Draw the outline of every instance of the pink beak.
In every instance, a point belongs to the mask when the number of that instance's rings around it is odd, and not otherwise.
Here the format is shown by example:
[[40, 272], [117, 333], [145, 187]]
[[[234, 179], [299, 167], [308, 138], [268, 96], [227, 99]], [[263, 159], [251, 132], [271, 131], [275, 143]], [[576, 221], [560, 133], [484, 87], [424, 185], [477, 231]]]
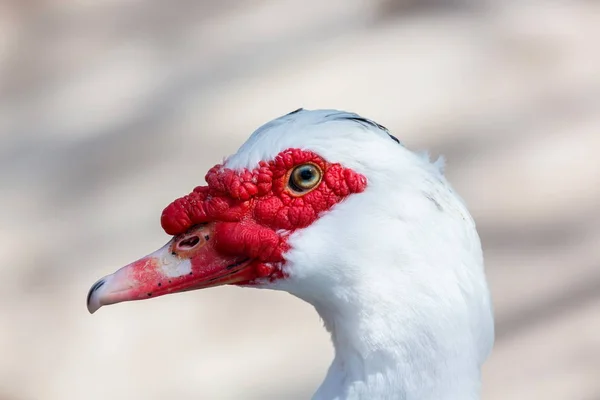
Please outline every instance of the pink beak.
[[214, 235], [215, 223], [210, 223], [193, 227], [186, 233], [176, 236], [163, 247], [151, 254], [120, 269], [114, 273], [99, 280], [91, 287], [87, 299], [87, 306], [90, 313], [95, 313], [101, 306], [127, 301], [147, 299], [173, 293], [228, 284], [247, 282], [256, 277], [252, 266], [253, 260], [243, 256], [221, 254], [215, 247]]

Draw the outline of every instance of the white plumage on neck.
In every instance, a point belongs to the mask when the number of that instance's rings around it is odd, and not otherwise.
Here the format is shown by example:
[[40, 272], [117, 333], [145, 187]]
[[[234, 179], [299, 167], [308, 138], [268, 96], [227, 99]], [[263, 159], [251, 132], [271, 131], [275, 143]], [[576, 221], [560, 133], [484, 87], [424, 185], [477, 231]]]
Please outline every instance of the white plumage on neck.
[[312, 304], [323, 319], [335, 347], [335, 358], [322, 385], [315, 394], [315, 399], [383, 399], [430, 400], [479, 399], [480, 369], [493, 344], [493, 319], [489, 295], [484, 273], [481, 246], [474, 222], [459, 197], [455, 195], [438, 166], [394, 142], [385, 131], [373, 124], [356, 122], [357, 115], [329, 110], [301, 111], [282, 117], [258, 129], [239, 151], [225, 162], [229, 168], [251, 168], [261, 160], [268, 160], [282, 150], [293, 147], [311, 150], [331, 162], [338, 162], [366, 176], [368, 181], [367, 189], [346, 199], [306, 228], [293, 232], [289, 239], [291, 249], [285, 254], [287, 278], [263, 287], [284, 290]]

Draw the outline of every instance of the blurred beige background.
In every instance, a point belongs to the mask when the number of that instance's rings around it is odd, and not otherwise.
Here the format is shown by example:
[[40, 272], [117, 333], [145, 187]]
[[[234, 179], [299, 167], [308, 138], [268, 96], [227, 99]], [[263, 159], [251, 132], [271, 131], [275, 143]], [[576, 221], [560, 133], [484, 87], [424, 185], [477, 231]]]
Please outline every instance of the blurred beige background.
[[287, 294], [238, 288], [220, 288], [109, 307], [90, 317], [85, 307], [86, 292], [97, 278], [161, 246], [168, 239], [159, 226], [162, 207], [202, 182], [205, 171], [239, 146], [259, 124], [300, 107], [347, 109], [371, 118], [386, 126], [410, 148], [447, 156], [449, 177], [470, 207], [482, 235], [497, 316], [497, 343], [484, 374], [484, 399], [600, 400], [600, 249], [600, 1], [456, 0], [328, 0], [281, 1], [118, 0], [98, 1], [2, 0], [0, 7], [0, 400], [307, 399], [321, 381], [333, 353], [315, 310]]

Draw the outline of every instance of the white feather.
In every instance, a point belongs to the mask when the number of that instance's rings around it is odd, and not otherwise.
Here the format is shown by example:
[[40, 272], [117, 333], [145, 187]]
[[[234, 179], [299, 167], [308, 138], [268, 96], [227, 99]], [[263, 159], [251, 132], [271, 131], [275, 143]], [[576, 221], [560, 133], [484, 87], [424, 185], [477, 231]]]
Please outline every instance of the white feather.
[[398, 144], [376, 125], [357, 122], [354, 114], [330, 110], [308, 111], [303, 110], [279, 118], [259, 128], [235, 154], [227, 159], [226, 166], [235, 169], [255, 167], [260, 160], [269, 160], [286, 148], [310, 149], [331, 162], [338, 162], [366, 176], [369, 184], [363, 193], [351, 195], [308, 227], [292, 233], [289, 238], [290, 250], [285, 254], [287, 278], [263, 287], [284, 290], [312, 304], [323, 319], [331, 334], [336, 356], [324, 381], [313, 399], [467, 400], [480, 398], [480, 370], [493, 345], [494, 333], [492, 308], [484, 272], [481, 246], [474, 222], [461, 199], [455, 194], [443, 175], [443, 158], [433, 163]]

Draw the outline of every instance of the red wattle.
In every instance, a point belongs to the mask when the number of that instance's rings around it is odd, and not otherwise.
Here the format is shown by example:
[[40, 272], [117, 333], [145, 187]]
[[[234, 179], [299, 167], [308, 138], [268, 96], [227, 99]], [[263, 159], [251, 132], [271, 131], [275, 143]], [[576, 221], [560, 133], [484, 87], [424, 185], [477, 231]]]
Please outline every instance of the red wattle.
[[[161, 224], [166, 233], [173, 235], [181, 234], [194, 225], [209, 222], [218, 222], [215, 233], [218, 250], [227, 254], [244, 255], [258, 260], [264, 263], [275, 262], [283, 262], [283, 254], [287, 249], [286, 237], [295, 230], [309, 226], [322, 214], [351, 194], [362, 192], [366, 187], [367, 181], [364, 176], [339, 164], [327, 162], [313, 152], [296, 149], [289, 149], [282, 152], [269, 162], [262, 161], [254, 170], [235, 171], [216, 164], [206, 175], [207, 186], [199, 186], [190, 194], [178, 199], [165, 208], [161, 217]], [[299, 165], [308, 162], [314, 164], [322, 170], [322, 180], [314, 190], [302, 195], [291, 192], [288, 188], [287, 176], [290, 170]], [[267, 264], [257, 267], [257, 275], [269, 273]]]

